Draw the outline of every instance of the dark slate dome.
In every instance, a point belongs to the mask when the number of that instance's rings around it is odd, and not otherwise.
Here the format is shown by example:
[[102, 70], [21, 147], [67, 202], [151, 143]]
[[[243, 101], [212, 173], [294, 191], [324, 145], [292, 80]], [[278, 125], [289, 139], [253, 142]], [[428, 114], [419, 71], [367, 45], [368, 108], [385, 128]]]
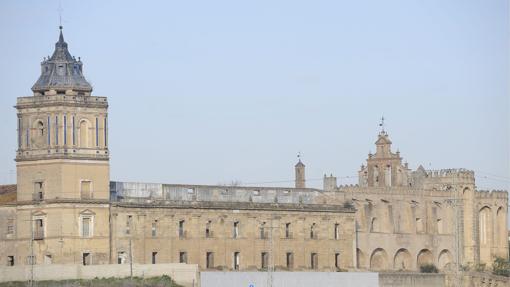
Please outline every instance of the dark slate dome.
[[69, 53], [67, 44], [64, 40], [62, 30], [62, 26], [60, 26], [60, 33], [59, 40], [55, 45], [55, 50], [53, 54], [49, 59], [45, 59], [41, 64], [41, 75], [32, 88], [32, 92], [39, 92], [44, 93], [44, 91], [53, 90], [60, 91], [71, 90], [79, 92], [92, 92], [92, 87], [83, 76], [82, 69], [83, 65], [81, 61], [76, 59]]

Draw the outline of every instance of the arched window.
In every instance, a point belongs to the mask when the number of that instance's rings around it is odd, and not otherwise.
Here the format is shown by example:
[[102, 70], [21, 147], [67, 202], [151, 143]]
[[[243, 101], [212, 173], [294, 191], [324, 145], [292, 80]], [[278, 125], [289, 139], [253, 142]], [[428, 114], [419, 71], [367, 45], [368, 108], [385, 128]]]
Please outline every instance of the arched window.
[[370, 229], [371, 232], [379, 232], [379, 230], [378, 221], [376, 217], [372, 218]]
[[89, 147], [89, 126], [88, 121], [84, 120], [81, 120], [79, 126], [79, 146], [83, 148]]

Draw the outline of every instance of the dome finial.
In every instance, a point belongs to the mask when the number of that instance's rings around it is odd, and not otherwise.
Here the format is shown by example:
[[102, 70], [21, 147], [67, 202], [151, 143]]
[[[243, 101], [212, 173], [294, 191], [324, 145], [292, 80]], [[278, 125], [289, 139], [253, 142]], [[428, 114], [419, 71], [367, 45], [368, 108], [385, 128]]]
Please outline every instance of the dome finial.
[[63, 27], [61, 24], [59, 27], [60, 32], [59, 39], [59, 41], [57, 42], [62, 43], [64, 42], [63, 32], [62, 31]]

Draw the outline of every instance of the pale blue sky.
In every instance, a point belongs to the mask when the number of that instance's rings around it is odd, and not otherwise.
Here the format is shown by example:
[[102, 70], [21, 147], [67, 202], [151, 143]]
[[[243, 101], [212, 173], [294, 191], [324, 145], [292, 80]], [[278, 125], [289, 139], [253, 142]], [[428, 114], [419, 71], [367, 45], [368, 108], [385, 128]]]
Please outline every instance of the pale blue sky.
[[[507, 0], [483, 0], [291, 1], [62, 1], [64, 33], [72, 54], [83, 59], [85, 76], [94, 85], [94, 95], [109, 97], [110, 106], [111, 180], [175, 183], [213, 184], [238, 180], [245, 184], [276, 181], [290, 181], [271, 185], [291, 185], [297, 151], [302, 151], [310, 186], [320, 187], [322, 174], [331, 172], [339, 177], [354, 176], [370, 150], [374, 150], [379, 118], [384, 114], [392, 141], [414, 170], [421, 163], [427, 168], [467, 168], [477, 171], [479, 188], [509, 188], [510, 56], [509, 4]], [[15, 97], [31, 95], [30, 88], [39, 76], [41, 58], [51, 54], [58, 35], [58, 1], [1, 1], [0, 6], [0, 107], [2, 140], [0, 144], [0, 183], [12, 182], [16, 144]], [[340, 184], [356, 180], [341, 179]]]

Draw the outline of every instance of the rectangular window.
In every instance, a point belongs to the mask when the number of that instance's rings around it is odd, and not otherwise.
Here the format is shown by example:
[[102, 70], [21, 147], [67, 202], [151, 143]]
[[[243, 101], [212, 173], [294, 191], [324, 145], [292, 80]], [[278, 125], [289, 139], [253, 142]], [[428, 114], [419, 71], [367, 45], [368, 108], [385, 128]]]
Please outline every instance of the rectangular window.
[[98, 122], [98, 118], [95, 119], [96, 124], [95, 126], [96, 130], [95, 128], [96, 134], [96, 146], [99, 146], [99, 131]]
[[207, 252], [206, 255], [206, 268], [210, 269], [213, 268], [214, 268], [214, 253], [212, 252]]
[[28, 149], [29, 145], [29, 130], [27, 127], [26, 132], [26, 146]]
[[44, 200], [44, 182], [42, 181], [37, 181], [35, 182], [34, 183], [34, 192], [33, 197], [35, 201], [40, 201]]
[[340, 253], [335, 253], [335, 265], [336, 269], [340, 269]]
[[179, 255], [179, 262], [182, 263], [187, 263], [187, 252], [180, 252]]
[[311, 253], [310, 261], [310, 265], [311, 269], [315, 270], [318, 269], [318, 257], [317, 253]]
[[151, 235], [152, 237], [156, 237], [157, 235], [157, 222], [159, 221], [155, 220], [154, 221], [152, 224], [151, 229]]
[[34, 235], [33, 233], [34, 240], [40, 240], [44, 239], [44, 223], [43, 219], [36, 219], [34, 222]]
[[92, 197], [92, 192], [91, 187], [92, 185], [91, 181], [81, 181], [81, 199], [91, 199]]
[[58, 145], [59, 143], [59, 139], [58, 135], [59, 131], [58, 126], [58, 116], [56, 116], [55, 119], [55, 144]]
[[132, 222], [132, 215], [128, 215], [127, 217], [126, 224], [126, 233], [128, 236], [131, 232]]
[[152, 252], [152, 264], [156, 264], [157, 252]]
[[91, 235], [90, 232], [91, 218], [82, 218], [82, 236], [85, 237], [89, 237]]
[[291, 223], [286, 223], [285, 226], [285, 238], [288, 239], [292, 238], [291, 229]]
[[209, 220], [206, 224], [205, 235], [206, 238], [212, 238], [212, 234], [211, 227], [212, 222], [210, 221]]
[[13, 266], [15, 265], [14, 256], [8, 256], [7, 259], [7, 266]]
[[179, 232], [178, 234], [181, 239], [186, 237], [185, 226], [185, 222], [186, 221], [182, 220], [180, 221], [179, 222], [179, 227], [178, 232]]
[[107, 141], [107, 117], [105, 117], [104, 120], [104, 145], [106, 148], [108, 144]]
[[64, 114], [63, 120], [63, 124], [64, 138], [64, 145], [68, 144], [67, 143], [67, 118]]
[[91, 254], [87, 252], [85, 253], [83, 253], [82, 258], [83, 265], [91, 265]]
[[266, 252], [262, 252], [261, 255], [261, 268], [263, 269], [267, 269], [268, 265], [268, 253]]
[[340, 238], [340, 229], [339, 224], [335, 224], [334, 227], [334, 238], [335, 240], [339, 240]]
[[239, 221], [235, 221], [237, 222], [234, 222], [233, 231], [233, 238], [235, 239], [239, 237], [239, 225], [240, 225]]
[[292, 252], [287, 252], [286, 255], [286, 266], [288, 270], [292, 270], [294, 265], [294, 261], [293, 254]]
[[14, 233], [14, 219], [8, 219], [7, 222], [7, 235], [13, 235]]
[[233, 261], [233, 269], [235, 270], [239, 270], [240, 266], [240, 252], [234, 252]]

